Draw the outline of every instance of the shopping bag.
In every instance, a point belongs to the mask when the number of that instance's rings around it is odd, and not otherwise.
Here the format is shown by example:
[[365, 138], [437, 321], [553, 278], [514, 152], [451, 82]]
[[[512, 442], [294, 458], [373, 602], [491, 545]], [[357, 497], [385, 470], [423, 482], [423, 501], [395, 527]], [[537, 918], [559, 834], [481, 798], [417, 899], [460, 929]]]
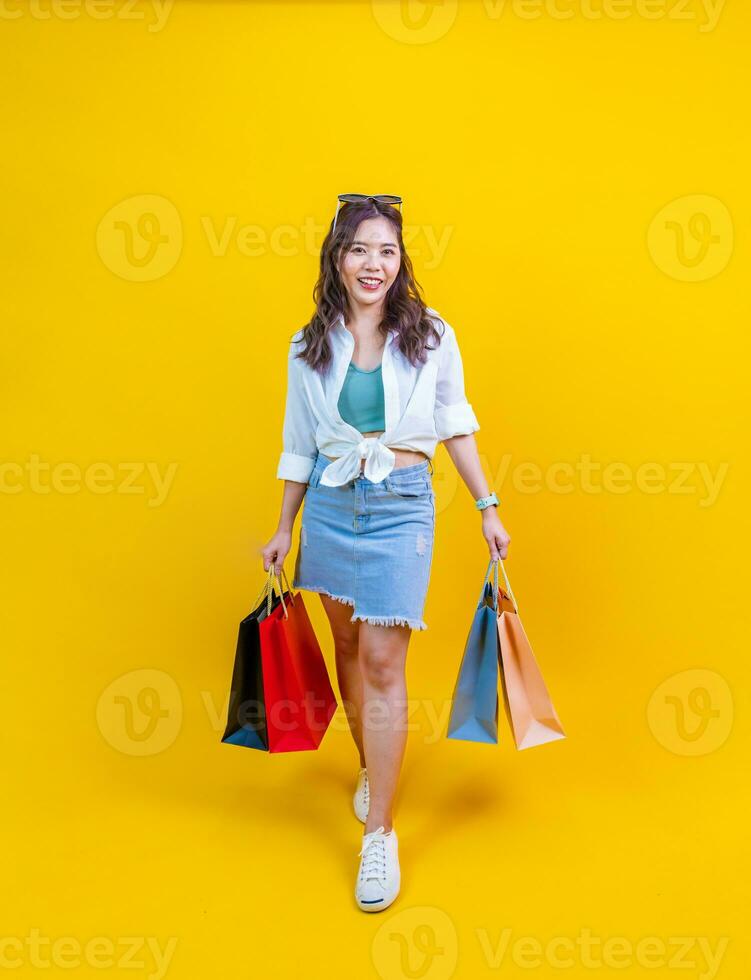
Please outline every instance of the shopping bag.
[[271, 602], [273, 592], [269, 592], [240, 623], [239, 628], [230, 691], [226, 729], [222, 738], [222, 742], [268, 751], [269, 745], [266, 725], [261, 653], [262, 637], [264, 645], [268, 645], [270, 622], [269, 615], [272, 609], [281, 603], [280, 598]]
[[452, 696], [452, 703], [447, 732], [447, 738], [479, 742], [498, 743], [498, 668], [497, 597], [498, 591], [497, 568], [493, 585], [488, 580], [491, 569], [492, 561], [486, 573], [483, 585], [465, 645], [461, 665]]
[[497, 627], [499, 660], [505, 713], [510, 725], [517, 749], [522, 750], [566, 737], [554, 707], [520, 618], [517, 604], [502, 560], [498, 559], [503, 572], [506, 590], [501, 589], [497, 611]]
[[267, 727], [269, 738], [269, 751], [276, 752], [317, 749], [338, 706], [330, 683], [325, 662], [300, 592], [293, 595], [290, 591], [286, 617], [280, 604], [277, 614], [272, 614], [268, 650], [263, 650], [263, 672]]
[[283, 592], [277, 578], [279, 597], [274, 596], [273, 579], [277, 577], [272, 562], [262, 600], [240, 624], [228, 709], [227, 727], [221, 741], [272, 752], [308, 750], [318, 748], [337, 706], [322, 653], [300, 593], [293, 594], [289, 587]]

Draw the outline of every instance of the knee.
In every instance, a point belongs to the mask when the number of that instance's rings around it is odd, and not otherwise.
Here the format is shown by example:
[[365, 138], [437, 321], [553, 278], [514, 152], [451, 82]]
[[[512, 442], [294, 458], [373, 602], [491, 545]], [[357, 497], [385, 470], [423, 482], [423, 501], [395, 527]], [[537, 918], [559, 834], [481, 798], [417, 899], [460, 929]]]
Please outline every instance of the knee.
[[347, 625], [339, 626], [332, 630], [335, 649], [337, 655], [347, 657], [357, 657], [358, 653], [358, 630], [355, 623], [351, 626]]
[[363, 680], [370, 686], [381, 690], [385, 690], [401, 683], [403, 676], [403, 669], [395, 652], [386, 647], [379, 649], [365, 647], [359, 650], [359, 659]]

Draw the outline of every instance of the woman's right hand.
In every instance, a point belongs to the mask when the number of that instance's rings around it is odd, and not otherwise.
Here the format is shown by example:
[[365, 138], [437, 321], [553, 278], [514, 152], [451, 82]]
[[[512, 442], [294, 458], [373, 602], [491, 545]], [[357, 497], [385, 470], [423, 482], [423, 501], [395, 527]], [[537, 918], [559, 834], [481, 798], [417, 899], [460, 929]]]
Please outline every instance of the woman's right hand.
[[275, 568], [275, 573], [279, 573], [285, 559], [291, 548], [291, 542], [292, 536], [291, 532], [278, 529], [262, 550], [264, 571], [268, 571], [273, 561]]

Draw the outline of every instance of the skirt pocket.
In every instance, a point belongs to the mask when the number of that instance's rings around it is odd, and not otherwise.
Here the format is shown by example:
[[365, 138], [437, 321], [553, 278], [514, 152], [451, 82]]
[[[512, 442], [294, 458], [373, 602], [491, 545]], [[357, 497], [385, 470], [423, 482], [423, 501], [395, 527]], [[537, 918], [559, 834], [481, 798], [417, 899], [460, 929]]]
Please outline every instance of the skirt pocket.
[[432, 484], [429, 477], [410, 478], [409, 480], [394, 479], [389, 474], [384, 481], [384, 485], [386, 490], [400, 497], [417, 497], [430, 496], [433, 491]]

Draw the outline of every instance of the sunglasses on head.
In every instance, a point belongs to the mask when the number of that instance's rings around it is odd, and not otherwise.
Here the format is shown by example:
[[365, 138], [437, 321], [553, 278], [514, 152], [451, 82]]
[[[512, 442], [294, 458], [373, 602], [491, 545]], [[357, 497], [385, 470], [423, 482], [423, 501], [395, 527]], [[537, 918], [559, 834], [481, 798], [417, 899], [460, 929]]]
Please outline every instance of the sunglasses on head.
[[342, 194], [338, 196], [338, 202], [332, 231], [332, 235], [335, 230], [339, 211], [342, 203], [358, 203], [373, 200], [383, 204], [396, 205], [397, 203], [401, 214], [402, 209], [402, 200], [401, 196], [389, 195]]

